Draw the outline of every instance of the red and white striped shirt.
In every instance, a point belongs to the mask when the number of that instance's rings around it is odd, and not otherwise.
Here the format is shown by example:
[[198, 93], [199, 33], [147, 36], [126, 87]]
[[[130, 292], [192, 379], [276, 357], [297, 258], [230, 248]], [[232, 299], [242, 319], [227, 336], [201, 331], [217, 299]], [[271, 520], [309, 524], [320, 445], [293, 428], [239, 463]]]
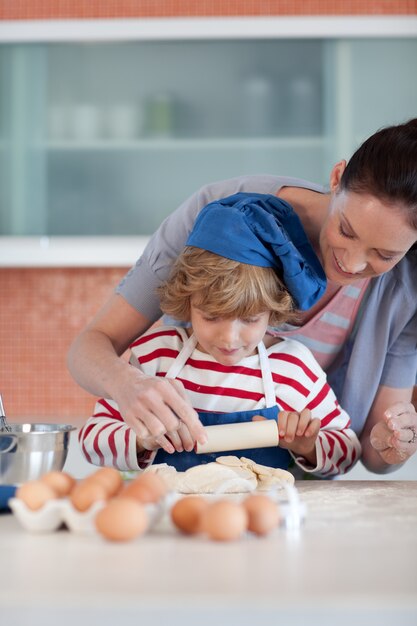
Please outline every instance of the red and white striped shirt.
[[[279, 409], [299, 412], [305, 408], [311, 409], [312, 416], [321, 419], [321, 429], [316, 442], [317, 464], [313, 469], [302, 457], [293, 456], [295, 463], [305, 471], [324, 477], [343, 473], [350, 469], [360, 456], [360, 444], [355, 434], [350, 428], [350, 419], [340, 406], [326, 379], [326, 375], [307, 347], [291, 339], [279, 340], [267, 349], [275, 390], [276, 401]], [[223, 366], [210, 355], [195, 349], [177, 377], [183, 384], [192, 405], [197, 411], [210, 411], [222, 413], [253, 410], [265, 408], [265, 400], [260, 362], [258, 353], [244, 359], [234, 366]], [[79, 438], [83, 452], [88, 461], [97, 465], [110, 465], [123, 470], [141, 470], [154, 459], [156, 453], [150, 453], [138, 459], [135, 433], [123, 420], [114, 401], [101, 399], [97, 402], [93, 415], [80, 431]], [[147, 375], [164, 377], [181, 350], [188, 336], [184, 328], [173, 326], [166, 326], [151, 329], [132, 344], [130, 364], [139, 368]]]

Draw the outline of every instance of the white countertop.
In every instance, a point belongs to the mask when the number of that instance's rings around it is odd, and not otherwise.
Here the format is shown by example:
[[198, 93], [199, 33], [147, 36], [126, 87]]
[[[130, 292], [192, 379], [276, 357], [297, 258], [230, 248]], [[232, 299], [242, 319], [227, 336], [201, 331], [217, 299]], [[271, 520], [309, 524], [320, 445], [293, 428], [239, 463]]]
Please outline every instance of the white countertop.
[[63, 531], [47, 534], [31, 534], [23, 530], [11, 514], [0, 515], [0, 608], [2, 623], [17, 626], [51, 626], [71, 624], [82, 626], [101, 625], [178, 624], [259, 626], [272, 624], [336, 626], [405, 624], [417, 625], [417, 481], [306, 481], [297, 484], [302, 499], [308, 506], [306, 522], [298, 532], [280, 528], [267, 538], [246, 537], [238, 542], [225, 544], [211, 542], [204, 538], [183, 537], [172, 529], [167, 519], [153, 532], [127, 544], [110, 544], [96, 536], [82, 536]]

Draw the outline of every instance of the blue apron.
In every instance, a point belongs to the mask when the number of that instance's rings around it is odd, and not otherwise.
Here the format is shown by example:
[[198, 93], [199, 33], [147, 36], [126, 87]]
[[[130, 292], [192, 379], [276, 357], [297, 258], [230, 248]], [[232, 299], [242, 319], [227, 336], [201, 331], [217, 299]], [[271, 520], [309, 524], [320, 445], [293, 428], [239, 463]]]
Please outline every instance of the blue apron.
[[[174, 467], [179, 471], [184, 471], [193, 466], [214, 461], [217, 457], [229, 455], [247, 457], [260, 464], [278, 468], [287, 469], [291, 458], [288, 451], [279, 447], [269, 447], [203, 454], [197, 454], [193, 451], [175, 452], [171, 454], [160, 448], [153, 463], [166, 463]], [[258, 346], [264, 391], [266, 402], [266, 408], [247, 411], [241, 411], [229, 413], [209, 412], [199, 412], [199, 417], [204, 426], [226, 424], [251, 421], [255, 415], [260, 415], [268, 419], [273, 419], [277, 420], [279, 411], [276, 403], [274, 386], [267, 353], [262, 341]], [[188, 360], [195, 348], [198, 341], [193, 334], [185, 343], [182, 349], [166, 374], [167, 378], [176, 378]]]

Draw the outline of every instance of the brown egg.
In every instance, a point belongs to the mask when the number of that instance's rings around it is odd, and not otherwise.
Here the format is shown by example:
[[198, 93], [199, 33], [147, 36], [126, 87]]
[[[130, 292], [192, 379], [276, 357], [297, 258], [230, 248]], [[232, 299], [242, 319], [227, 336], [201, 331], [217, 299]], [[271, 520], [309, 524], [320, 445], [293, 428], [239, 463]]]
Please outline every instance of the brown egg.
[[137, 500], [142, 503], [146, 504], [151, 503], [156, 503], [166, 494], [167, 490], [165, 483], [162, 478], [161, 478], [152, 472], [146, 472], [141, 474], [133, 480], [129, 482], [120, 494], [121, 497], [130, 497]]
[[248, 517], [246, 509], [237, 503], [226, 500], [220, 500], [211, 504], [204, 513], [202, 517], [202, 523], [204, 530], [210, 538], [219, 541], [229, 541], [239, 539], [247, 529]]
[[56, 493], [59, 497], [64, 497], [68, 495], [76, 484], [76, 480], [71, 476], [67, 473], [58, 471], [50, 471], [42, 476], [41, 481], [46, 484], [53, 488]]
[[70, 494], [70, 500], [75, 509], [81, 512], [86, 512], [95, 502], [109, 499], [108, 498], [108, 494], [105, 487], [98, 482], [91, 481], [90, 479], [87, 479], [75, 485]]
[[268, 534], [271, 531], [278, 526], [280, 519], [279, 509], [276, 503], [271, 500], [268, 496], [261, 494], [252, 494], [243, 501], [242, 505], [246, 510], [248, 514], [248, 530], [260, 536]]
[[93, 474], [85, 480], [97, 482], [102, 485], [107, 491], [108, 497], [112, 497], [118, 493], [122, 488], [123, 484], [123, 480], [121, 474], [117, 469], [110, 467], [103, 467], [98, 470]]
[[148, 519], [144, 507], [133, 499], [118, 497], [108, 502], [106, 506], [98, 512], [95, 518], [95, 525], [99, 533], [104, 537], [112, 541], [129, 541], [139, 536], [145, 532], [148, 526]]
[[47, 501], [56, 499], [57, 495], [54, 489], [40, 480], [32, 480], [34, 481], [29, 481], [21, 485], [16, 492], [16, 497], [24, 502], [28, 508], [35, 511], [41, 509]]
[[134, 500], [142, 504], [147, 504], [155, 502], [155, 496], [151, 489], [147, 486], [143, 484], [136, 479], [126, 485], [120, 494], [119, 493], [120, 498], [129, 498]]
[[154, 502], [158, 501], [166, 495], [167, 491], [167, 487], [165, 481], [159, 476], [153, 472], [145, 472], [137, 477], [136, 481], [148, 489], [152, 493], [154, 498]]
[[187, 534], [195, 534], [202, 531], [201, 521], [204, 513], [207, 509], [209, 505], [206, 499], [199, 496], [187, 496], [177, 501], [171, 509], [171, 518], [176, 527], [183, 532]]

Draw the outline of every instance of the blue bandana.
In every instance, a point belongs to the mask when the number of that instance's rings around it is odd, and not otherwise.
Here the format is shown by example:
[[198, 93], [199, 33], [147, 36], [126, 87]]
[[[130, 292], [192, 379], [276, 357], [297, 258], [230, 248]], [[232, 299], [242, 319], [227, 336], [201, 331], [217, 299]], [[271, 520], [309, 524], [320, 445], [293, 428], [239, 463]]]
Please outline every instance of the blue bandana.
[[202, 209], [186, 242], [186, 246], [194, 246], [242, 263], [264, 267], [273, 267], [285, 284], [299, 310], [306, 310], [312, 307], [324, 293], [326, 286], [326, 278], [322, 267], [308, 239], [297, 215], [289, 204], [273, 195], [254, 193], [237, 193], [237, 194], [212, 202]]

